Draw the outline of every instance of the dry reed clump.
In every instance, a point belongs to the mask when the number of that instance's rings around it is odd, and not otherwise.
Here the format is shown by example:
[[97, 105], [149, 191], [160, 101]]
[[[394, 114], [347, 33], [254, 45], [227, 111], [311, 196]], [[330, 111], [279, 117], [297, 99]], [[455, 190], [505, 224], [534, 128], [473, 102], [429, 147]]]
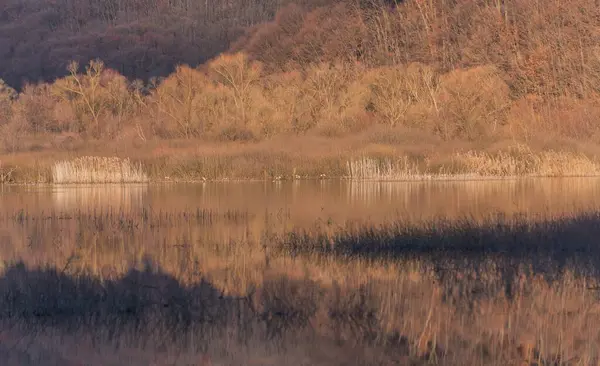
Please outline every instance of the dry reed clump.
[[517, 176], [526, 174], [536, 169], [532, 166], [535, 161], [532, 159], [523, 159], [506, 152], [500, 152], [496, 154], [492, 154], [481, 152], [470, 151], [463, 154], [457, 154], [455, 158], [463, 161], [466, 165], [468, 170], [472, 171], [481, 176]]
[[401, 158], [394, 162], [390, 159], [376, 159], [368, 157], [362, 157], [355, 160], [351, 160], [347, 162], [348, 178], [358, 180], [407, 180], [430, 179], [431, 176], [420, 172], [417, 165], [409, 161], [407, 157]]
[[124, 159], [114, 157], [110, 158], [106, 157], [100, 157], [86, 156], [77, 158], [71, 161], [60, 161], [55, 163], [52, 168], [52, 182], [56, 184], [75, 183], [133, 183], [148, 182], [148, 177], [140, 165], [133, 164], [128, 158]]
[[0, 161], [0, 184], [7, 183], [11, 182], [13, 179], [13, 174], [15, 170], [15, 169], [11, 167], [9, 168], [3, 166], [2, 161]]
[[346, 178], [352, 180], [396, 181], [418, 181], [441, 180], [463, 180], [483, 178], [472, 170], [454, 166], [444, 165], [433, 167], [429, 164], [429, 159], [426, 159], [426, 164], [422, 167], [415, 161], [406, 156], [394, 159], [389, 157], [383, 158], [375, 158], [364, 156], [357, 159], [350, 160], [346, 162]]
[[600, 174], [600, 166], [583, 154], [577, 154], [551, 150], [541, 153], [538, 157], [538, 162], [536, 171], [536, 175], [545, 176], [596, 176]]
[[507, 152], [501, 152], [494, 154], [470, 151], [464, 154], [457, 155], [456, 159], [466, 164], [469, 171], [481, 176], [524, 176], [547, 177], [571, 177], [598, 176], [600, 173], [600, 165], [583, 154], [578, 154], [569, 152], [552, 150], [536, 153], [526, 148], [519, 147], [515, 150]]
[[459, 166], [458, 171], [451, 172], [451, 167], [446, 165], [438, 167], [437, 172], [428, 166], [421, 170], [416, 162], [411, 162], [406, 156], [395, 160], [390, 158], [378, 159], [364, 156], [358, 159], [351, 160], [346, 162], [347, 178], [357, 180], [436, 180], [459, 179], [475, 179], [505, 177], [587, 177], [600, 175], [600, 165], [583, 154], [551, 150], [540, 152], [533, 152], [527, 146], [519, 145], [517, 147], [495, 153], [469, 151], [465, 153], [456, 153], [452, 162]]

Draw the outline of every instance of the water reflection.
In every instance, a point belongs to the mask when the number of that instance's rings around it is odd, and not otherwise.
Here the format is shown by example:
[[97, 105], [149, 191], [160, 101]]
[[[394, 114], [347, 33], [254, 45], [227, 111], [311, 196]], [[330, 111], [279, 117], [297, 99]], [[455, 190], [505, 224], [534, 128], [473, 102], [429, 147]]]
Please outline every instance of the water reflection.
[[5, 214], [23, 209], [31, 213], [46, 211], [101, 211], [109, 209], [117, 211], [130, 212], [146, 209], [175, 212], [188, 209], [227, 210], [247, 211], [259, 217], [267, 212], [289, 212], [289, 218], [299, 224], [307, 220], [312, 221], [319, 216], [343, 221], [368, 217], [381, 220], [400, 216], [423, 219], [439, 216], [453, 217], [476, 216], [497, 212], [512, 213], [519, 212], [555, 215], [592, 210], [600, 207], [600, 179], [588, 178], [570, 178], [566, 179], [539, 179], [492, 181], [422, 182], [346, 182], [342, 181], [223, 183], [154, 185], [123, 185], [40, 187], [3, 187], [0, 191], [0, 214]]
[[369, 208], [385, 209], [386, 207], [393, 206], [406, 217], [426, 218], [436, 216], [443, 216], [452, 218], [466, 216], [477, 217], [497, 212], [508, 213], [534, 213], [552, 216], [596, 209], [600, 203], [600, 180], [594, 179], [530, 179], [526, 180], [466, 181], [449, 182], [385, 183], [351, 183], [346, 186], [348, 204]]
[[[333, 229], [348, 220], [368, 220], [375, 223], [399, 218], [417, 221], [443, 216], [448, 218], [481, 217], [500, 212], [506, 214], [523, 213], [554, 217], [597, 209], [600, 205], [600, 179], [532, 179], [528, 180], [388, 183], [367, 183], [338, 181], [200, 184], [85, 186], [69, 187], [3, 187], [0, 193], [0, 260], [24, 259], [31, 264], [53, 264], [61, 268], [76, 262], [82, 267], [123, 266], [146, 254], [150, 254], [173, 266], [173, 270], [181, 270], [181, 261], [204, 257], [208, 264], [217, 249], [233, 241], [260, 243], [265, 229], [281, 232], [300, 227], [310, 227], [318, 221], [329, 223]], [[91, 214], [83, 219], [72, 219], [80, 212]], [[100, 221], [94, 217], [104, 214]]]
[[86, 185], [69, 187], [61, 186], [53, 187], [52, 192], [53, 208], [59, 211], [82, 210], [104, 210], [109, 209], [121, 211], [128, 211], [138, 209], [143, 207], [145, 196], [148, 190], [148, 185], [116, 185]]

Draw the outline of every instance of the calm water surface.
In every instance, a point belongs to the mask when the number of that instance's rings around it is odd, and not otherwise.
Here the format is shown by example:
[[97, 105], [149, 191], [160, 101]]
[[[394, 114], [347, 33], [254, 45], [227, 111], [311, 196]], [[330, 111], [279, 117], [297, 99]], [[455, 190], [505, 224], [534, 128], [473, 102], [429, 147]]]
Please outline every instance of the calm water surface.
[[230, 210], [243, 211], [257, 215], [269, 212], [286, 211], [291, 220], [299, 224], [313, 221], [318, 217], [326, 217], [338, 220], [371, 218], [375, 220], [402, 217], [424, 219], [441, 215], [449, 217], [486, 215], [495, 212], [511, 213], [516, 212], [560, 214], [594, 209], [600, 205], [600, 178], [585, 178], [551, 179], [538, 179], [499, 181], [423, 182], [387, 182], [383, 183], [331, 181], [304, 181], [261, 183], [257, 182], [154, 185], [55, 186], [28, 187], [18, 186], [0, 186], [0, 213], [4, 215], [22, 210], [28, 213], [90, 211], [96, 210], [133, 211], [143, 209], [174, 212], [193, 209], [224, 211]]
[[175, 262], [196, 256], [211, 248], [234, 241], [260, 241], [265, 228], [280, 231], [326, 223], [334, 228], [349, 220], [365, 220], [375, 223], [399, 219], [417, 221], [440, 217], [453, 218], [479, 218], [498, 213], [556, 216], [595, 210], [600, 207], [600, 179], [543, 179], [496, 181], [362, 183], [333, 181], [301, 182], [173, 184], [169, 185], [124, 185], [90, 186], [0, 187], [0, 254], [2, 261], [22, 260], [36, 264], [53, 263], [60, 267], [77, 260], [94, 262], [94, 267], [122, 262], [123, 266], [149, 253], [167, 256]]

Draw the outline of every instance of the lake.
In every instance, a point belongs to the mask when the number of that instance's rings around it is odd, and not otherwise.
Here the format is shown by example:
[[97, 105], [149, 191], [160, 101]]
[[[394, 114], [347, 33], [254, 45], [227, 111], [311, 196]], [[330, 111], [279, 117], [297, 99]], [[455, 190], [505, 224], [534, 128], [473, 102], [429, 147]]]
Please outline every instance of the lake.
[[296, 225], [312, 224], [316, 218], [332, 219], [336, 221], [363, 219], [383, 220], [394, 218], [424, 219], [442, 216], [453, 218], [464, 216], [476, 217], [499, 212], [510, 214], [515, 212], [549, 214], [561, 214], [592, 210], [600, 206], [600, 178], [533, 178], [516, 180], [426, 182], [354, 182], [333, 180], [277, 182], [238, 182], [187, 184], [37, 186], [0, 186], [0, 213], [4, 216], [22, 210], [32, 213], [51, 212], [73, 212], [77, 210], [106, 210], [130, 212], [143, 209], [155, 211], [174, 212], [200, 209], [222, 211], [243, 211], [257, 217], [266, 214], [285, 213], [290, 222]]
[[169, 257], [179, 253], [185, 257], [194, 257], [198, 248], [211, 252], [234, 241], [259, 242], [264, 239], [265, 230], [275, 233], [318, 226], [334, 231], [348, 222], [367, 222], [375, 225], [396, 220], [419, 222], [438, 218], [475, 220], [498, 214], [526, 214], [528, 218], [538, 217], [542, 218], [555, 217], [596, 210], [600, 205], [600, 179], [539, 179], [444, 182], [390, 182], [384, 183], [337, 181], [332, 180], [255, 183], [241, 182], [190, 184], [78, 186], [0, 186], [0, 253], [5, 261], [23, 260], [28, 264], [61, 266], [79, 264], [84, 267], [90, 265], [95, 269], [124, 270], [145, 255]]
[[[21, 365], [110, 364], [196, 365], [207, 357], [220, 365], [279, 365], [307, 354], [305, 365], [352, 365], [429, 364], [432, 351], [442, 364], [509, 364], [505, 355], [519, 359], [525, 335], [531, 334], [549, 344], [538, 353], [545, 360], [556, 360], [556, 354], [580, 354], [582, 359], [597, 360], [599, 309], [596, 267], [579, 278], [579, 259], [597, 258], [598, 215], [576, 217], [576, 213], [597, 212], [600, 202], [600, 178], [441, 182], [375, 183], [326, 180], [285, 182], [69, 186], [0, 186], [0, 267], [5, 266], [0, 282], [0, 342], [0, 355]], [[319, 244], [321, 237], [351, 229], [354, 223], [383, 229], [349, 234], [338, 242], [341, 252], [311, 252], [270, 252], [280, 244]], [[519, 227], [452, 225], [453, 220], [469, 222], [523, 213], [528, 225]], [[420, 258], [407, 256], [410, 251], [447, 245], [450, 251]], [[531, 221], [572, 216], [576, 219], [529, 225]], [[506, 257], [487, 256], [489, 246]], [[403, 221], [398, 232], [384, 225]], [[484, 338], [489, 345], [485, 353], [478, 350]], [[440, 229], [440, 218], [448, 219], [451, 225]], [[365, 254], [347, 257], [343, 249]], [[304, 229], [310, 240], [294, 235]], [[543, 280], [540, 273], [549, 274], [552, 281]]]

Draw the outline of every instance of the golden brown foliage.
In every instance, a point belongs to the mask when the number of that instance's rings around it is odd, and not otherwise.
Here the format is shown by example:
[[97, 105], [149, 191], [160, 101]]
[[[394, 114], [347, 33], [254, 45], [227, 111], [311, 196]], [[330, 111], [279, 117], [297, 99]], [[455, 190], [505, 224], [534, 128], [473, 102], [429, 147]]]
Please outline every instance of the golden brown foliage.
[[[208, 141], [254, 142], [293, 135], [317, 135], [342, 139], [352, 136], [359, 142], [362, 135], [379, 134], [386, 125], [385, 139], [401, 147], [417, 135], [450, 147], [478, 144], [480, 151], [490, 142], [507, 140], [559, 151], [567, 145], [595, 146], [600, 140], [597, 80], [600, 73], [600, 53], [593, 21], [598, 13], [590, 0], [579, 0], [570, 7], [557, 2], [543, 6], [520, 0], [499, 3], [483, 1], [406, 1], [395, 4], [377, 0], [330, 2], [326, 0], [293, 4], [269, 3], [265, 13], [247, 13], [244, 19], [268, 19], [270, 11], [274, 20], [248, 28], [229, 53], [223, 53], [196, 68], [192, 62], [180, 64], [171, 75], [148, 82], [128, 82], [129, 70], [123, 65], [110, 69], [101, 61], [92, 61], [81, 71], [75, 61], [67, 69], [68, 75], [49, 84], [25, 85], [15, 99], [14, 92], [0, 100], [0, 148], [7, 153], [50, 148], [73, 151], [79, 141], [117, 141], [137, 147], [161, 140], [189, 139], [203, 145]], [[206, 10], [200, 5], [150, 3], [148, 7], [91, 11], [90, 15], [116, 27], [110, 31], [121, 34], [126, 30], [124, 14], [141, 14], [160, 25], [170, 16], [181, 16], [185, 12]], [[165, 34], [154, 34], [152, 26], [140, 21], [136, 35], [141, 43], [156, 41], [156, 47], [174, 41]], [[232, 19], [222, 11], [233, 11], [235, 3], [228, 3], [206, 19]], [[87, 23], [72, 23], [72, 19], [61, 19], [57, 28], [83, 29]], [[169, 64], [149, 50], [141, 63]], [[181, 25], [187, 42], [199, 41], [193, 27]], [[422, 147], [421, 155], [437, 154]], [[43, 139], [53, 143], [34, 143]]]

